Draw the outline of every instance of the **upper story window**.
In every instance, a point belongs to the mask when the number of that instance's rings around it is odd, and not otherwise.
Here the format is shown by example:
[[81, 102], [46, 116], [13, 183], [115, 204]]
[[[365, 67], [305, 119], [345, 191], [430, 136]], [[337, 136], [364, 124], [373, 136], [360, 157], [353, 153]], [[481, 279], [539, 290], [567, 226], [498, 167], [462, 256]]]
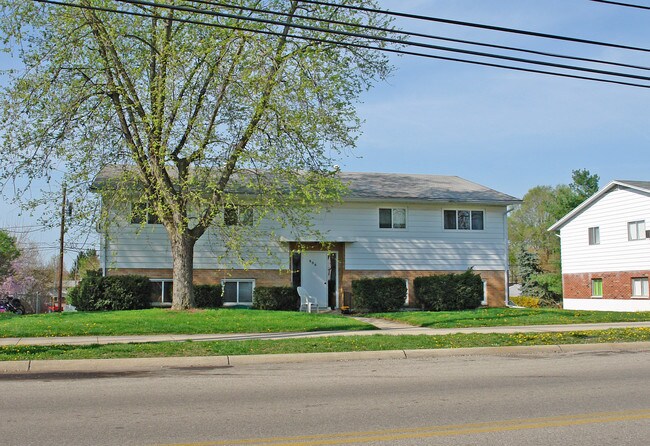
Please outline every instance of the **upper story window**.
[[599, 227], [589, 227], [588, 230], [589, 241], [589, 245], [598, 245], [600, 244], [600, 240]]
[[131, 207], [131, 224], [141, 224], [146, 222], [148, 224], [159, 224], [161, 223], [157, 215], [149, 209], [149, 205], [146, 203], [141, 203], [133, 203]]
[[229, 205], [224, 208], [224, 224], [227, 226], [251, 226], [253, 223], [253, 209], [251, 206], [233, 205]]
[[484, 211], [456, 210], [444, 210], [444, 230], [484, 230]]
[[379, 228], [406, 229], [406, 208], [379, 208]]
[[628, 240], [632, 241], [633, 240], [640, 240], [646, 238], [645, 229], [645, 223], [644, 219], [639, 221], [628, 222]]

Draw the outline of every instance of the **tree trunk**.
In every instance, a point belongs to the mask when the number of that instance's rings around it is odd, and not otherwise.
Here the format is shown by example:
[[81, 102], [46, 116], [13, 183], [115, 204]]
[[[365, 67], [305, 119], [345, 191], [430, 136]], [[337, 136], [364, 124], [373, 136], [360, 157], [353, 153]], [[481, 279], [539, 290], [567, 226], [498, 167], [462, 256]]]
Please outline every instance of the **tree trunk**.
[[170, 234], [172, 256], [173, 260], [173, 288], [172, 309], [177, 310], [186, 310], [195, 306], [193, 290], [193, 255], [195, 242], [196, 240], [187, 234]]

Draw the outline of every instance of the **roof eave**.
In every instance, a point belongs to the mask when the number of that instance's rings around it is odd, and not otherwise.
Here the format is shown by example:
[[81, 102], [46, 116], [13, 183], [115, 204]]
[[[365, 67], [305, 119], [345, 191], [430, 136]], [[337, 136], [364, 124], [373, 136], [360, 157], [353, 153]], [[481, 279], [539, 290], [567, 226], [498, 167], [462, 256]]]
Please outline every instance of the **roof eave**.
[[411, 198], [389, 197], [375, 197], [371, 198], [359, 197], [342, 197], [342, 202], [369, 202], [376, 203], [387, 202], [410, 203], [460, 203], [465, 204], [488, 205], [503, 206], [520, 204], [523, 201], [518, 199], [496, 200], [475, 200], [446, 198]]

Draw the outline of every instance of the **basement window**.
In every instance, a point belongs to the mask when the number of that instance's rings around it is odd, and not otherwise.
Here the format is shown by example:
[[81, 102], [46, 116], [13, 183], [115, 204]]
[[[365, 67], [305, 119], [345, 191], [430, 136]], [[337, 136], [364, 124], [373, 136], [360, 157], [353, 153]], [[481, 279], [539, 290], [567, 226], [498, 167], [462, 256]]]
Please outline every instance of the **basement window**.
[[592, 297], [602, 297], [603, 295], [603, 282], [602, 278], [597, 278], [599, 279], [592, 279], [591, 282]]
[[253, 299], [253, 293], [255, 282], [253, 279], [228, 279], [222, 280], [223, 294], [223, 301], [224, 305], [252, 305]]
[[632, 297], [639, 298], [645, 298], [649, 297], [648, 278], [632, 278]]
[[151, 290], [150, 299], [152, 306], [170, 306], [172, 302], [173, 288], [173, 281], [170, 279], [150, 279], [151, 285]]

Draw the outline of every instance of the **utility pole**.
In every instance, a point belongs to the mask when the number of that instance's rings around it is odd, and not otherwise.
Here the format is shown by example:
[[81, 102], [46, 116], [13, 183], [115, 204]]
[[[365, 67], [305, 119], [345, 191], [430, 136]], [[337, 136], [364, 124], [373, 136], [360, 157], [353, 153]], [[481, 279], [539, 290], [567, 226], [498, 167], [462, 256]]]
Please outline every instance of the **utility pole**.
[[61, 215], [60, 240], [59, 262], [58, 283], [58, 311], [63, 312], [62, 301], [63, 269], [64, 261], [64, 243], [65, 225], [66, 203], [66, 185], [64, 182], [63, 187], [63, 193]]

